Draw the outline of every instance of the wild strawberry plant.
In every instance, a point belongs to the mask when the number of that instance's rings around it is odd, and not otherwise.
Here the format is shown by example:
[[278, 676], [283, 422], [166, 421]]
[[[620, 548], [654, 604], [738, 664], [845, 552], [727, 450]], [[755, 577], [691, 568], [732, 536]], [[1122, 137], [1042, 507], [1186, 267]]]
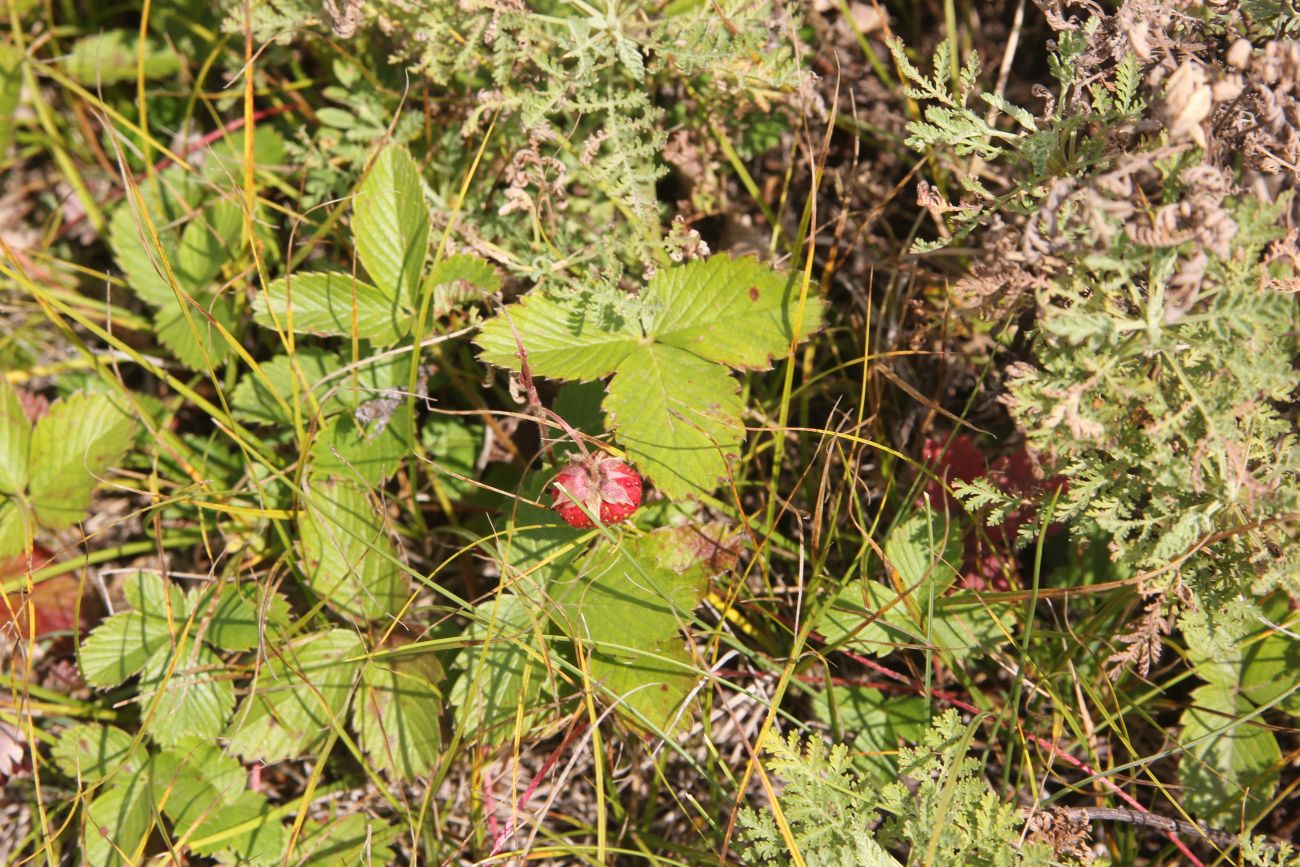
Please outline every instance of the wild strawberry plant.
[[0, 37], [0, 652], [0, 861], [19, 863], [357, 864], [534, 861], [802, 864], [1287, 864], [1297, 731], [1295, 261], [1300, 57], [1287, 4], [1130, 0], [1116, 4], [824, 3], [798, 9], [762, 0], [649, 3], [182, 2], [86, 9], [16, 0]]

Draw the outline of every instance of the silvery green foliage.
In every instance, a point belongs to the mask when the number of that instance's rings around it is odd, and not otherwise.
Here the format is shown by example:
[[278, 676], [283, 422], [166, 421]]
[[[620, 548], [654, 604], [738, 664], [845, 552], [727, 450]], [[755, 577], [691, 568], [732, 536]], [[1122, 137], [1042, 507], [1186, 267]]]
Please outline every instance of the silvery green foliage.
[[[892, 49], [924, 116], [909, 126], [909, 145], [944, 162], [973, 155], [987, 161], [1007, 184], [994, 192], [971, 180], [960, 203], [950, 205], [935, 188], [925, 188], [927, 207], [946, 216], [952, 237], [928, 244], [936, 247], [979, 231], [991, 215], [1020, 220], [1021, 240], [1012, 268], [1030, 290], [1022, 300], [1035, 310], [1030, 363], [1013, 364], [1008, 381], [1010, 411], [1047, 466], [1069, 482], [1054, 513], [1082, 536], [1102, 530], [1121, 569], [1150, 574], [1145, 588], [1173, 593], [1180, 608], [1210, 613], [1187, 637], [1207, 648], [1228, 646], [1238, 633], [1221, 617], [1228, 599], [1250, 601], [1278, 587], [1300, 598], [1295, 514], [1300, 505], [1300, 451], [1295, 432], [1297, 316], [1286, 216], [1293, 204], [1289, 193], [1265, 201], [1245, 192], [1240, 178], [1204, 157], [1194, 134], [1176, 138], [1149, 108], [1167, 97], [1165, 84], [1152, 88], [1147, 66], [1130, 53], [1116, 61], [1099, 47], [1109, 24], [1095, 17], [1076, 30], [1060, 32], [1049, 65], [1058, 83], [1038, 117], [986, 93], [976, 102], [979, 62], [972, 57], [950, 82], [951, 47], [940, 48], [930, 76], [910, 64], [899, 42]], [[1010, 119], [989, 125], [987, 104]], [[962, 492], [973, 505], [986, 504], [978, 490]], [[1079, 69], [1100, 70], [1084, 84]]]
[[[786, 742], [773, 735], [767, 742], [767, 766], [783, 785], [780, 798], [781, 810], [793, 833], [801, 855], [808, 865], [835, 865], [853, 863], [887, 865], [897, 864], [877, 843], [871, 830], [877, 819], [872, 794], [863, 790], [863, 780], [851, 771], [847, 748], [839, 744], [829, 750], [819, 737], [811, 737], [803, 746], [797, 732], [791, 732]], [[746, 808], [740, 814], [741, 836], [746, 845], [745, 858], [749, 864], [788, 864], [789, 850], [772, 812]]]
[[[325, 95], [339, 104], [321, 117], [326, 126], [299, 143], [322, 177], [337, 169], [340, 157], [352, 161], [353, 142], [368, 135], [371, 144], [391, 117], [401, 118], [391, 136], [401, 142], [420, 136], [419, 152], [438, 154], [428, 167], [435, 208], [450, 211], [480, 142], [491, 127], [491, 165], [481, 167], [501, 183], [473, 183], [459, 218], [466, 231], [503, 251], [517, 277], [533, 282], [619, 291], [625, 274], [638, 281], [645, 269], [667, 262], [666, 223], [655, 185], [669, 170], [663, 156], [668, 130], [690, 128], [707, 140], [712, 117], [730, 138], [771, 120], [783, 106], [796, 103], [807, 77], [797, 62], [789, 13], [772, 0], [733, 0], [669, 10], [645, 2], [548, 4], [451, 0], [377, 0], [354, 5], [360, 22], [350, 37], [356, 53], [389, 61], [364, 79], [334, 67], [341, 84]], [[258, 6], [258, 35], [305, 33], [329, 25], [328, 17], [293, 0], [272, 0]], [[422, 113], [398, 108], [403, 91], [407, 100], [431, 98], [439, 115], [429, 130], [421, 130]], [[241, 6], [231, 13], [227, 28], [243, 32]], [[377, 90], [367, 80], [378, 75], [386, 86]]]
[[[1023, 819], [1016, 807], [1000, 800], [981, 774], [981, 762], [967, 755], [969, 739], [957, 713], [951, 710], [936, 718], [918, 746], [900, 750], [899, 771], [911, 783], [893, 782], [877, 790], [870, 781], [853, 773], [847, 749], [842, 744], [829, 748], [815, 735], [803, 743], [795, 731], [785, 740], [774, 736], [767, 739], [767, 765], [778, 788], [781, 813], [806, 864], [810, 867], [846, 867], [852, 865], [895, 867], [903, 862], [890, 853], [912, 852], [913, 860], [925, 855], [925, 862], [1002, 867], [1077, 863], [1041, 844], [1022, 842]], [[790, 864], [789, 847], [773, 812], [745, 808], [739, 818], [746, 864]]]

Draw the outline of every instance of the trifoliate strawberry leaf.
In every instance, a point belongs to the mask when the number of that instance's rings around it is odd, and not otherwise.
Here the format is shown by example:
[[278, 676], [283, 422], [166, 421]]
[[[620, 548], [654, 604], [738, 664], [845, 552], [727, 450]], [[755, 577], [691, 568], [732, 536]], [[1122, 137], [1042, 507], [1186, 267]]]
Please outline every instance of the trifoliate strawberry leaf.
[[527, 352], [531, 370], [536, 375], [560, 379], [590, 380], [611, 374], [627, 356], [643, 342], [640, 326], [626, 318], [606, 323], [598, 317], [587, 315], [588, 297], [552, 297], [544, 293], [536, 292], [523, 298], [486, 323], [475, 341], [482, 351], [481, 358], [494, 364], [518, 370], [520, 366], [516, 341], [511, 326], [512, 320]]
[[235, 704], [233, 684], [220, 658], [203, 644], [190, 636], [178, 642], [161, 646], [146, 663], [140, 679], [140, 702], [154, 709], [147, 722], [147, 730], [160, 745], [171, 746], [190, 736], [207, 739], [216, 737], [225, 728]]
[[50, 529], [63, 529], [81, 519], [90, 503], [94, 488], [109, 469], [120, 460], [132, 443], [135, 431], [135, 423], [117, 407], [107, 395], [80, 393], [56, 402], [37, 423], [33, 432], [29, 455], [29, 499], [40, 523]]
[[[110, 221], [109, 240], [118, 264], [122, 270], [128, 286], [141, 300], [155, 306], [174, 301], [175, 294], [165, 272], [164, 260], [169, 263], [176, 261], [177, 238], [172, 230], [158, 230], [158, 244], [154, 242], [147, 226], [140, 224], [132, 207], [124, 204], [116, 209]], [[160, 217], [150, 210], [152, 220]]]
[[164, 584], [163, 579], [155, 573], [137, 572], [127, 577], [124, 590], [130, 610], [117, 613], [106, 619], [89, 634], [80, 648], [79, 659], [84, 680], [91, 686], [111, 687], [140, 672], [157, 651], [172, 646], [173, 629], [180, 630], [188, 616], [188, 603], [180, 588]]
[[32, 427], [15, 388], [0, 377], [0, 494], [16, 495], [23, 492], [28, 480], [28, 463]]
[[309, 496], [305, 497], [299, 516], [302, 564], [309, 586], [334, 609], [347, 616], [372, 620], [396, 614], [405, 602], [408, 586], [382, 516], [365, 488], [351, 481], [313, 477]]
[[442, 680], [442, 669], [433, 654], [401, 655], [390, 660], [375, 660], [364, 666], [352, 714], [352, 728], [356, 731], [360, 745], [374, 766], [404, 780], [410, 781], [431, 772], [437, 763], [441, 741], [440, 715], [443, 698], [437, 684]]
[[1275, 736], [1260, 720], [1243, 722], [1239, 719], [1253, 710], [1250, 702], [1220, 684], [1208, 684], [1194, 690], [1190, 695], [1191, 704], [1183, 714], [1180, 741], [1186, 750], [1180, 760], [1179, 770], [1184, 789], [1183, 804], [1190, 813], [1209, 823], [1222, 816], [1243, 815], [1249, 820], [1266, 808], [1275, 790], [1282, 761], [1282, 755]]
[[786, 356], [796, 343], [805, 339], [820, 325], [823, 303], [815, 293], [810, 294], [801, 312], [799, 308], [799, 281], [796, 276], [781, 274], [754, 259], [719, 256], [695, 261], [682, 266], [658, 271], [648, 285], [645, 301], [656, 313], [649, 331], [654, 341], [685, 349], [705, 359], [737, 368], [767, 369], [773, 358]]
[[247, 760], [258, 759], [268, 762], [297, 757], [313, 751], [323, 743], [335, 724], [342, 721], [361, 666], [364, 646], [356, 633], [341, 628], [328, 631], [303, 635], [291, 642], [276, 647], [270, 660], [263, 668], [237, 711], [228, 733], [230, 752]]
[[[167, 187], [147, 183], [140, 188], [152, 226], [144, 224], [138, 210], [128, 205], [117, 208], [110, 222], [110, 244], [133, 292], [155, 309], [154, 320], [158, 338], [185, 366], [201, 371], [225, 361], [232, 347], [212, 322], [216, 320], [229, 332], [237, 327], [236, 304], [231, 292], [218, 293], [215, 281], [222, 269], [235, 256], [240, 242], [243, 219], [238, 205], [224, 199], [168, 220], [167, 212], [181, 207], [177, 194]], [[171, 224], [180, 220], [188, 221], [180, 231]], [[169, 266], [177, 285], [175, 290], [168, 275]], [[186, 297], [179, 299], [176, 289]]]
[[113, 778], [111, 785], [101, 786], [87, 810], [81, 863], [97, 867], [113, 867], [139, 864], [144, 843], [152, 827], [154, 816], [146, 770], [141, 770], [128, 774], [121, 774]]
[[[62, 732], [51, 750], [51, 756], [58, 768], [67, 776], [87, 784], [96, 783], [129, 761], [137, 751], [133, 746], [133, 737], [120, 728], [92, 723], [85, 723], [72, 726]], [[129, 765], [126, 772], [134, 770], [136, 765]]]
[[386, 346], [395, 342], [410, 329], [409, 313], [384, 291], [345, 272], [303, 272], [274, 280], [254, 301], [255, 321], [266, 327], [318, 335], [351, 337], [355, 331], [357, 338], [370, 340], [378, 346]]
[[534, 375], [564, 379], [589, 380], [615, 373], [604, 406], [605, 420], [638, 468], [671, 498], [711, 491], [726, 472], [727, 458], [738, 451], [744, 436], [738, 387], [728, 368], [763, 369], [819, 327], [824, 304], [813, 294], [800, 304], [799, 280], [781, 274], [751, 258], [737, 259], [723, 255], [656, 272], [639, 302], [642, 316], [597, 316], [591, 294], [557, 296], [534, 292], [486, 323], [476, 341], [485, 361], [515, 369], [521, 367], [515, 340], [516, 329]]
[[388, 145], [377, 154], [355, 197], [354, 238], [357, 254], [367, 273], [387, 298], [409, 306], [415, 303], [428, 248], [429, 217], [418, 168], [404, 145]]
[[[248, 786], [248, 773], [238, 760], [228, 755], [214, 741], [192, 738], [179, 743], [176, 747], [164, 750], [151, 757], [151, 769], [156, 794], [155, 803], [163, 804], [157, 788], [160, 783], [164, 786], [184, 773], [192, 781], [201, 781], [206, 789], [222, 803], [232, 803]], [[161, 808], [172, 818], [182, 815], [188, 810], [183, 797]]]
[[456, 730], [484, 746], [497, 744], [509, 739], [521, 710], [524, 727], [529, 728], [538, 714], [536, 699], [547, 677], [542, 652], [537, 645], [537, 607], [512, 593], [502, 594], [477, 606], [464, 636], [469, 644], [457, 655], [454, 665], [460, 672], [449, 693], [449, 701], [456, 711]]
[[722, 367], [674, 346], [654, 344], [639, 348], [626, 359], [610, 382], [603, 406], [609, 426], [616, 430], [620, 445], [626, 449], [634, 466], [651, 479], [667, 496], [677, 498], [713, 488], [717, 480], [726, 473], [727, 460], [739, 452], [744, 433], [740, 416], [744, 406], [739, 396], [739, 383]]
[[572, 573], [552, 581], [549, 590], [560, 606], [561, 625], [573, 640], [582, 644], [591, 680], [628, 719], [665, 734], [686, 715], [682, 706], [700, 677], [681, 636], [690, 624], [691, 613], [707, 587], [708, 569], [699, 559], [679, 572], [668, 565], [685, 561], [678, 549], [691, 544], [688, 527], [661, 531], [614, 545], [604, 542], [594, 548]]

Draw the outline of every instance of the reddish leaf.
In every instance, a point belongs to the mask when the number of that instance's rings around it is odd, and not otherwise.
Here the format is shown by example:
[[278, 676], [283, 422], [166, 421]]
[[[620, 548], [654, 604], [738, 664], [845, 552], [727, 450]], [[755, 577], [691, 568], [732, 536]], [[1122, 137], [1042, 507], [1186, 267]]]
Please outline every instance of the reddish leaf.
[[[64, 574], [37, 583], [31, 596], [22, 591], [7, 594], [6, 603], [0, 603], [0, 634], [16, 632], [24, 641], [28, 638], [27, 629], [32, 616], [27, 608], [34, 607], [35, 636], [38, 640], [56, 633], [85, 633], [99, 620], [99, 610], [94, 596], [81, 593], [81, 582], [75, 574]], [[28, 568], [26, 556], [18, 556], [0, 563], [0, 581], [10, 582], [26, 574]], [[54, 555], [46, 549], [36, 545], [32, 553], [31, 569], [34, 573], [52, 561]], [[80, 594], [81, 600], [78, 612], [78, 598]]]

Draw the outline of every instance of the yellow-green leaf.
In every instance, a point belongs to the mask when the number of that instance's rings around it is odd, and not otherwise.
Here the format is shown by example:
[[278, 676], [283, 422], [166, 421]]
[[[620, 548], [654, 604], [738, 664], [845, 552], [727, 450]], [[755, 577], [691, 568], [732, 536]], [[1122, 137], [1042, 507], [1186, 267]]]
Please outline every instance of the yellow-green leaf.
[[429, 217], [418, 168], [404, 145], [388, 145], [376, 156], [367, 176], [357, 191], [355, 203], [354, 236], [357, 253], [368, 274], [387, 298], [406, 305], [413, 305], [418, 293], [423, 268], [428, 251]]

